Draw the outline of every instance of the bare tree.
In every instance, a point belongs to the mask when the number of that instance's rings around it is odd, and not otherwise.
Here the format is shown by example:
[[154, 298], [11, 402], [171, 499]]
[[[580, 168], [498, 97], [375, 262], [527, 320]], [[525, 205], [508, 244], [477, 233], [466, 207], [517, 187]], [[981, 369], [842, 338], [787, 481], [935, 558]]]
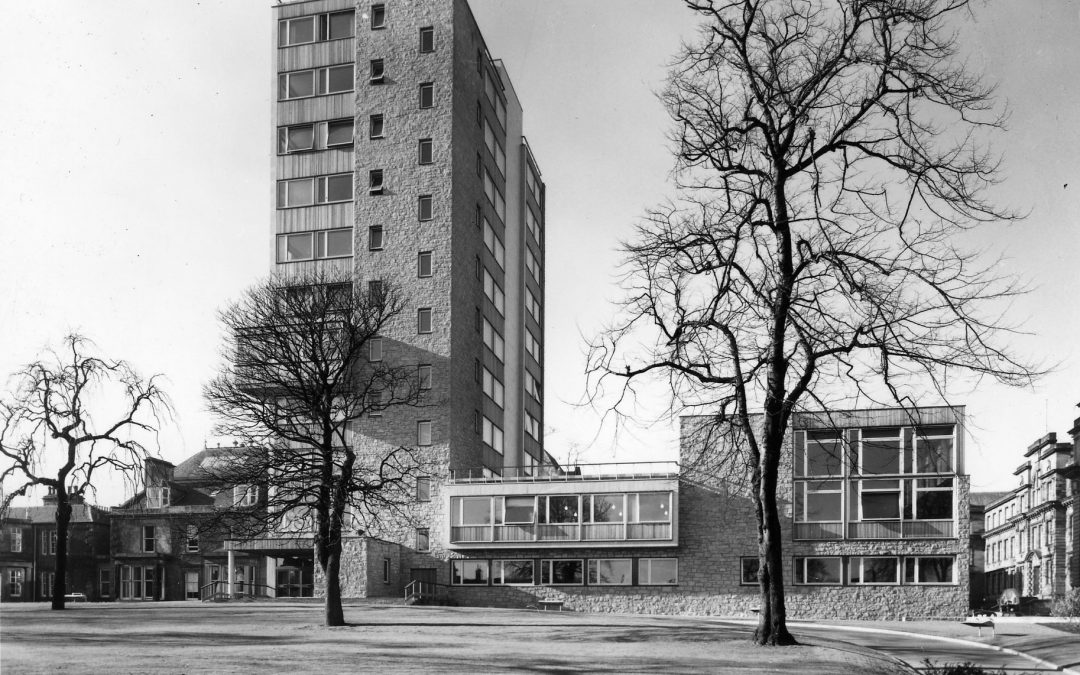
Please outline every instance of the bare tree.
[[754, 641], [770, 645], [794, 643], [786, 625], [777, 485], [782, 446], [794, 413], [827, 411], [839, 398], [912, 407], [924, 391], [944, 398], [947, 371], [964, 371], [1014, 384], [1027, 382], [1035, 372], [1003, 347], [1011, 329], [1001, 321], [1000, 310], [1022, 288], [961, 242], [971, 228], [1017, 216], [992, 204], [985, 192], [997, 177], [998, 161], [987, 149], [985, 134], [1003, 127], [989, 89], [958, 59], [956, 37], [946, 23], [963, 18], [968, 0], [686, 0], [705, 19], [698, 39], [681, 50], [661, 97], [675, 122], [676, 179], [681, 200], [651, 212], [625, 249], [627, 293], [620, 320], [592, 344], [589, 369], [594, 397], [612, 376], [622, 378], [615, 410], [633, 400], [632, 379], [658, 375], [671, 389], [670, 413], [709, 409], [715, 430], [729, 439], [726, 459], [715, 460], [712, 469], [746, 474], [755, 505], [759, 538], [761, 610]]
[[230, 528], [248, 533], [314, 531], [315, 554], [326, 581], [326, 625], [344, 625], [339, 577], [343, 531], [363, 529], [402, 512], [422, 463], [416, 449], [389, 445], [369, 438], [360, 444], [361, 428], [372, 414], [396, 407], [424, 405], [429, 384], [423, 371], [382, 357], [390, 342], [382, 336], [401, 314], [404, 304], [394, 288], [377, 285], [361, 292], [348, 277], [317, 274], [298, 278], [274, 277], [250, 289], [219, 316], [230, 337], [221, 372], [203, 389], [210, 411], [218, 417], [217, 431], [243, 443], [209, 470], [223, 482], [267, 486], [265, 501], [256, 509], [235, 509], [227, 513]]
[[16, 487], [7, 494], [0, 510], [5, 513], [12, 499], [23, 495], [34, 486], [44, 486], [55, 492], [57, 503], [55, 519], [57, 528], [56, 567], [52, 593], [52, 610], [65, 609], [68, 541], [72, 497], [83, 497], [108, 472], [117, 472], [129, 480], [137, 480], [149, 451], [140, 438], [155, 437], [162, 421], [171, 416], [170, 401], [158, 384], [158, 375], [145, 380], [127, 363], [90, 355], [91, 342], [75, 334], [65, 337], [63, 351], [50, 351], [44, 359], [32, 362], [14, 375], [15, 387], [9, 397], [0, 402], [0, 483], [14, 482]]

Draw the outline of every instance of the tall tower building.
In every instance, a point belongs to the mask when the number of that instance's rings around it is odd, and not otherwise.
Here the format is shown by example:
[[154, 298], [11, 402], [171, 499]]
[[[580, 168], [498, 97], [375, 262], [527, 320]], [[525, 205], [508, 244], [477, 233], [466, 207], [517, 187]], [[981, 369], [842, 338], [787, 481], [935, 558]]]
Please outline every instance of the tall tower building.
[[392, 410], [364, 425], [365, 433], [391, 445], [433, 446], [456, 472], [474, 471], [487, 476], [531, 474], [543, 460], [544, 184], [523, 132], [523, 112], [501, 61], [492, 60], [466, 0], [393, 0], [375, 3], [352, 0], [314, 0], [277, 4], [275, 11], [273, 270], [284, 275], [329, 271], [351, 274], [355, 284], [390, 284], [400, 290], [407, 308], [369, 356], [417, 366], [421, 386], [430, 386], [429, 408]]

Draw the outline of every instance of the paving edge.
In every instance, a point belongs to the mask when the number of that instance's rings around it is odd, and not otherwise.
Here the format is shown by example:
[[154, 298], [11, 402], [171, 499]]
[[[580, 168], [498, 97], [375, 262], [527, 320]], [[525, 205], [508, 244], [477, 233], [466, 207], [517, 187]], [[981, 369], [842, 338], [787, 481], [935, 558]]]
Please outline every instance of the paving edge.
[[[804, 626], [827, 630], [845, 631], [900, 635], [930, 639], [969, 646], [976, 646], [1004, 653], [1029, 659], [1041, 666], [1053, 669], [1069, 675], [1080, 675], [1080, 671], [1060, 665], [1025, 652], [1006, 647], [978, 642], [972, 640], [890, 629], [865, 627], [861, 626], [842, 626], [809, 622], [796, 621], [786, 624], [790, 627]], [[746, 619], [717, 619], [717, 621], [746, 625], [757, 625], [757, 621]]]

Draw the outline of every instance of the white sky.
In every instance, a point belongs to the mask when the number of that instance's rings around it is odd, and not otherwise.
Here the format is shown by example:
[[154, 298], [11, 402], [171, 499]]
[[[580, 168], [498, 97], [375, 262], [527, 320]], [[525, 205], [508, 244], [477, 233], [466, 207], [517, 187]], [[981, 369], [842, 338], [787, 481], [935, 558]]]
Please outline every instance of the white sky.
[[[83, 331], [108, 355], [129, 360], [145, 373], [165, 373], [179, 418], [163, 435], [162, 456], [176, 462], [215, 441], [199, 392], [215, 368], [221, 336], [214, 312], [268, 270], [271, 193], [271, 12], [268, 2], [249, 0], [60, 0], [12, 3], [5, 8], [6, 36], [0, 43], [0, 242], [6, 255], [0, 269], [0, 376], [13, 371], [70, 330]], [[503, 59], [524, 107], [526, 134], [540, 164], [548, 190], [546, 406], [549, 450], [558, 457], [577, 446], [587, 461], [675, 459], [677, 428], [669, 423], [623, 429], [613, 441], [611, 420], [601, 425], [601, 412], [573, 407], [584, 393], [584, 336], [592, 336], [612, 312], [618, 257], [614, 249], [648, 208], [672, 193], [666, 179], [672, 164], [664, 136], [669, 121], [654, 95], [666, 76], [664, 66], [696, 19], [675, 0], [471, 0], [493, 57]], [[1007, 489], [1025, 446], [1050, 429], [1065, 438], [1080, 402], [1080, 364], [1077, 360], [1080, 284], [1080, 88], [1080, 5], [1069, 0], [1044, 0], [1038, 3], [979, 3], [977, 23], [963, 30], [971, 64], [996, 83], [1012, 109], [1011, 129], [995, 146], [1005, 154], [1004, 183], [995, 191], [1000, 201], [1031, 212], [1020, 224], [987, 228], [984, 241], [1009, 257], [1008, 268], [1028, 276], [1037, 288], [1015, 304], [1012, 315], [1033, 336], [1015, 341], [1024, 354], [1060, 366], [1032, 389], [1014, 390], [987, 384], [953, 394], [973, 422], [967, 457], [974, 489]], [[100, 494], [100, 503], [114, 503], [123, 497], [119, 488]]]

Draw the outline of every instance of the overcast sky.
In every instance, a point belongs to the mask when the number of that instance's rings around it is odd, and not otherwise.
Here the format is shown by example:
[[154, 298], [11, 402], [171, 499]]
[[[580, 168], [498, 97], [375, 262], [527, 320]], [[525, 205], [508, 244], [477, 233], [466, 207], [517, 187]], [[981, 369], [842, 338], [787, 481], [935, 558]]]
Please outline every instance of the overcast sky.
[[[145, 373], [164, 373], [176, 407], [177, 421], [162, 436], [161, 454], [174, 463], [216, 441], [199, 390], [215, 369], [222, 337], [214, 312], [270, 268], [272, 12], [264, 0], [60, 0], [8, 4], [0, 50], [0, 199], [0, 242], [6, 255], [0, 269], [0, 375], [11, 372], [73, 329], [88, 335], [109, 355], [128, 359]], [[623, 429], [617, 437], [598, 411], [573, 407], [583, 396], [584, 343], [613, 312], [608, 301], [618, 295], [616, 246], [649, 207], [672, 193], [666, 178], [672, 164], [664, 134], [669, 121], [654, 96], [665, 76], [665, 63], [694, 28], [695, 17], [674, 0], [471, 0], [493, 57], [503, 59], [525, 111], [525, 131], [547, 183], [546, 421], [548, 449], [559, 458], [575, 446], [591, 461], [677, 458], [676, 426], [666, 423]], [[1045, 0], [1038, 3], [979, 3], [975, 21], [961, 29], [969, 64], [997, 83], [1012, 112], [1010, 131], [995, 146], [1005, 154], [1004, 183], [995, 190], [999, 201], [1031, 212], [1020, 224], [987, 227], [981, 240], [1008, 257], [1006, 269], [1025, 275], [1036, 288], [1012, 307], [1012, 317], [1033, 335], [1015, 340], [1021, 352], [1059, 367], [1033, 388], [1017, 390], [986, 384], [952, 394], [967, 407], [972, 426], [967, 456], [974, 489], [1008, 489], [1025, 447], [1048, 430], [1063, 436], [1080, 412], [1080, 368], [1075, 347], [1080, 330], [1080, 90], [1080, 2]], [[99, 499], [108, 505], [123, 496], [110, 491]]]

